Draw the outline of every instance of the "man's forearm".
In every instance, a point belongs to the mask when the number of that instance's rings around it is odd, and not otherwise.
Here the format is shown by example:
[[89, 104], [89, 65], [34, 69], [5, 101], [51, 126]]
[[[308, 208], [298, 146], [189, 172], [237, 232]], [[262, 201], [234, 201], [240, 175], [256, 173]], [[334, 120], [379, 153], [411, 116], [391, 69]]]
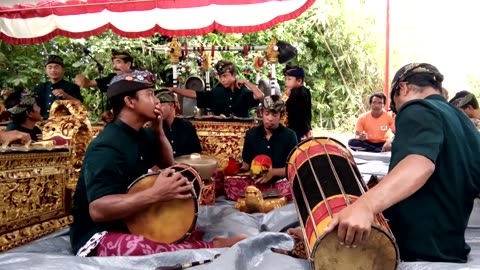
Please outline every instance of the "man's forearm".
[[364, 201], [369, 206], [371, 211], [376, 214], [380, 213], [397, 203], [409, 197], [423, 186], [434, 172], [435, 166], [433, 162], [427, 158], [420, 155], [409, 155], [399, 162], [389, 174], [382, 179], [382, 181], [373, 188], [367, 192], [358, 199]]
[[175, 88], [171, 88], [173, 92], [178, 94], [182, 96], [190, 98], [195, 99], [197, 98], [196, 91], [188, 89], [184, 89], [173, 87]]
[[249, 81], [245, 81], [245, 83], [246, 87], [250, 89], [253, 93], [255, 101], [256, 100], [260, 100], [264, 98], [264, 93], [256, 86], [250, 82]]
[[286, 176], [285, 171], [285, 167], [281, 168], [273, 168], [272, 171], [275, 176], [280, 177], [284, 177]]
[[100, 198], [94, 201], [89, 204], [89, 212], [91, 217], [93, 221], [98, 222], [106, 222], [110, 221], [123, 219], [128, 217], [136, 213], [140, 210], [145, 208], [152, 204], [156, 201], [153, 197], [147, 190], [132, 194], [124, 194], [108, 195]]

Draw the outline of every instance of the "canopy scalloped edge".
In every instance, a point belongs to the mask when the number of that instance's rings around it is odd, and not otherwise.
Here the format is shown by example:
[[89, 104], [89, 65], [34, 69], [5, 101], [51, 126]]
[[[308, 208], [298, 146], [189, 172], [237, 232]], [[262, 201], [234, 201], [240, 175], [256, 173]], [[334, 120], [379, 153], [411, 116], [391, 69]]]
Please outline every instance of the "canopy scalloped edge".
[[[239, 1], [220, 0], [214, 1], [210, 0], [208, 5], [203, 6], [179, 8], [160, 8], [146, 9], [138, 4], [133, 10], [117, 12], [112, 10], [112, 3], [104, 4], [104, 8], [95, 7], [95, 12], [79, 14], [78, 9], [74, 10], [64, 4], [47, 8], [52, 15], [45, 14], [45, 7], [41, 8], [43, 12], [38, 12], [38, 16], [32, 16], [35, 7], [22, 5], [8, 8], [0, 7], [0, 40], [14, 44], [30, 44], [44, 42], [59, 35], [71, 38], [83, 38], [99, 34], [108, 29], [121, 36], [129, 38], [148, 37], [156, 33], [168, 36], [185, 36], [202, 35], [217, 31], [224, 33], [246, 33], [266, 30], [278, 24], [298, 17], [312, 5], [316, 0], [253, 0]], [[72, 11], [71, 15], [65, 14], [68, 8]], [[193, 1], [186, 0], [190, 5]], [[200, 4], [202, 0], [194, 2]], [[224, 4], [232, 2], [236, 4]]]

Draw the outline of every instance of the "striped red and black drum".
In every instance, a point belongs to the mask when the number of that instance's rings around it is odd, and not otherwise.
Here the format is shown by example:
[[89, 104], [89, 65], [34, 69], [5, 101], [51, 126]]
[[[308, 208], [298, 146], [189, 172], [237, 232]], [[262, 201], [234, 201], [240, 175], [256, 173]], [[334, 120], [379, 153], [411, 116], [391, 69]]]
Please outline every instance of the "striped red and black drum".
[[286, 170], [288, 179], [292, 187], [292, 191], [308, 255], [315, 270], [324, 269], [350, 269], [354, 270], [367, 269], [396, 269], [399, 261], [399, 251], [389, 227], [383, 215], [376, 215], [371, 234], [367, 241], [357, 248], [347, 248], [339, 243], [336, 230], [329, 233], [323, 233], [333, 215], [351, 204], [367, 190], [366, 186], [357, 167], [352, 155], [344, 145], [335, 139], [326, 137], [312, 137], [298, 144], [288, 157]]

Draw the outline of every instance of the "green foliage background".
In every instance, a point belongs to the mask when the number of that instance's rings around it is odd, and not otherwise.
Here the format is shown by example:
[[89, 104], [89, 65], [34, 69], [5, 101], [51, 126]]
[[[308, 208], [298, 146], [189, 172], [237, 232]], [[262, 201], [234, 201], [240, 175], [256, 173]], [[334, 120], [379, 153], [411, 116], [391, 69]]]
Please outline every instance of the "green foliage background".
[[[372, 30], [375, 22], [359, 10], [354, 13], [348, 11], [342, 1], [327, 0], [321, 1], [298, 18], [276, 26], [266, 31], [246, 34], [231, 34], [211, 33], [203, 36], [187, 37], [179, 37], [180, 43], [198, 47], [202, 43], [206, 46], [217, 45], [224, 46], [267, 45], [271, 37], [288, 42], [295, 46], [299, 53], [294, 62], [304, 67], [307, 74], [305, 85], [312, 90], [314, 116], [313, 125], [324, 129], [352, 130], [358, 114], [366, 110], [365, 102], [369, 94], [382, 89], [383, 67], [382, 46]], [[130, 51], [136, 59], [135, 66], [146, 68], [157, 74], [158, 85], [172, 85], [172, 70], [167, 56], [163, 51], [152, 49], [167, 45], [169, 38], [158, 35], [148, 38], [128, 39], [117, 36], [109, 31], [100, 35], [84, 39], [73, 39], [58, 37], [44, 43], [25, 46], [14, 46], [0, 41], [0, 84], [3, 89], [10, 89], [14, 87], [23, 87], [32, 88], [35, 84], [47, 80], [43, 68], [43, 62], [47, 54], [58, 54], [65, 59], [65, 78], [72, 81], [76, 74], [85, 73], [90, 79], [108, 74], [111, 64], [111, 48], [120, 48]], [[100, 106], [101, 94], [97, 89], [81, 89], [85, 102], [91, 112], [91, 116], [94, 121], [102, 111]], [[233, 60], [241, 71], [244, 67], [253, 67], [254, 51], [246, 58], [242, 52], [215, 52], [215, 58]], [[87, 47], [106, 68], [102, 75], [98, 73], [95, 62], [84, 54], [83, 47]], [[191, 67], [181, 75], [187, 77], [198, 72], [198, 67], [194, 59], [185, 64]], [[283, 77], [281, 71], [285, 65], [277, 65], [277, 78], [283, 90]], [[240, 74], [253, 82], [256, 74]], [[267, 69], [265, 64], [262, 77], [267, 78]]]

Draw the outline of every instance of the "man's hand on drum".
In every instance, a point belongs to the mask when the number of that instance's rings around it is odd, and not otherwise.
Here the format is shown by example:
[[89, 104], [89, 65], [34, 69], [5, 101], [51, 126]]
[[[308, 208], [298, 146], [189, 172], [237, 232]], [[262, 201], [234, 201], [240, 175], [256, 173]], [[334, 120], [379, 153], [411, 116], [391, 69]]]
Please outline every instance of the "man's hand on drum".
[[169, 201], [173, 199], [187, 199], [192, 197], [191, 192], [194, 186], [180, 173], [176, 172], [172, 169], [164, 169], [158, 176], [155, 182], [151, 188], [151, 195], [156, 197], [160, 201]]
[[362, 200], [359, 199], [338, 213], [333, 215], [333, 217], [325, 229], [325, 233], [332, 232], [338, 225], [337, 232], [337, 237], [341, 244], [350, 247], [355, 247], [365, 241], [369, 236], [374, 218], [374, 214], [369, 205]]

